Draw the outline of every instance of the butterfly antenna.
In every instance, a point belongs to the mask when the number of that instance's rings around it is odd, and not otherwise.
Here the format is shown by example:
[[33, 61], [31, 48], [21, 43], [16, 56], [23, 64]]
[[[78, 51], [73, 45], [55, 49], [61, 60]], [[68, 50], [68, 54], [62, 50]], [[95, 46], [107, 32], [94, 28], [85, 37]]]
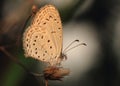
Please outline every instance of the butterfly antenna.
[[70, 51], [70, 50], [82, 45], [87, 46], [87, 44], [85, 43], [81, 43], [77, 45], [70, 48], [65, 51], [65, 53], [69, 51]]
[[73, 43], [78, 42], [79, 42], [79, 40], [75, 40], [69, 44], [63, 51], [64, 53]]

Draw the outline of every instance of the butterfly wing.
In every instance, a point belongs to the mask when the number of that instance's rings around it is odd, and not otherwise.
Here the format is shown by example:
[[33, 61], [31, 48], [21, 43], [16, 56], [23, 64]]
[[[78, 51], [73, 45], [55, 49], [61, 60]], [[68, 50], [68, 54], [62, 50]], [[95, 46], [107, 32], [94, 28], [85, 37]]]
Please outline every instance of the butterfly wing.
[[[46, 34], [48, 34], [46, 30], [40, 27], [36, 26], [29, 26], [25, 32], [23, 38], [23, 44], [25, 52], [25, 56], [27, 57], [31, 57], [37, 59], [41, 61], [47, 62], [51, 62], [51, 58], [53, 54], [54, 57], [54, 55], [56, 52], [55, 47], [53, 43], [54, 42], [50, 42], [50, 45], [48, 41], [50, 40], [50, 37]], [[52, 45], [52, 49], [51, 47]], [[46, 48], [47, 46], [47, 50]], [[55, 53], [53, 53], [54, 51]]]
[[[49, 34], [47, 35], [50, 35], [51, 39], [51, 41], [53, 41], [56, 51], [55, 56], [52, 56], [52, 59], [56, 58], [57, 59], [59, 59], [59, 57], [61, 53], [62, 47], [62, 27], [61, 20], [59, 14], [57, 10], [54, 6], [50, 5], [47, 5], [43, 7], [42, 6], [41, 10], [38, 11], [34, 19], [33, 20], [32, 24], [34, 25], [41, 26], [44, 28], [46, 28]], [[55, 64], [56, 61], [52, 60], [54, 61]], [[58, 60], [57, 61], [59, 62]]]
[[[37, 12], [32, 22], [32, 25], [26, 30], [23, 39], [24, 37], [24, 46], [26, 49], [25, 48], [26, 55], [30, 56], [31, 57], [35, 58], [42, 61], [48, 62], [52, 65], [56, 65], [56, 64], [60, 63], [60, 59], [59, 58], [61, 53], [62, 47], [62, 26], [58, 11], [57, 11], [55, 7], [51, 5], [46, 5]], [[38, 37], [38, 38], [35, 37], [39, 36]], [[29, 40], [29, 41], [26, 40], [30, 39]], [[36, 50], [36, 47], [38, 49]], [[31, 34], [30, 36], [28, 35]], [[30, 52], [32, 51], [33, 53]], [[39, 52], [35, 52], [37, 51], [38, 51]], [[35, 41], [36, 39], [36, 43]], [[31, 32], [32, 31], [34, 32]]]

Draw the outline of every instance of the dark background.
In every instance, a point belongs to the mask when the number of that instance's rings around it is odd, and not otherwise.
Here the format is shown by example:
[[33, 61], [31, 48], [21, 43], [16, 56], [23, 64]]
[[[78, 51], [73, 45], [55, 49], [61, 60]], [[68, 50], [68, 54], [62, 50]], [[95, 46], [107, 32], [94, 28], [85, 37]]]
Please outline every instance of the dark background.
[[[120, 24], [119, 26], [120, 16], [120, 1], [118, 0], [91, 0], [93, 1], [90, 6], [90, 7], [86, 8], [82, 13], [79, 13], [80, 10], [77, 8], [80, 8], [83, 4], [87, 2], [87, 0], [76, 0], [77, 3], [68, 8], [64, 9], [60, 9], [61, 16], [63, 21], [64, 25], [71, 21], [78, 23], [82, 21], [90, 21], [96, 26], [95, 31], [97, 32], [95, 33], [99, 35], [99, 43], [101, 48], [101, 52], [102, 52], [100, 56], [101, 60], [99, 62], [98, 66], [90, 69], [84, 74], [82, 78], [79, 79], [79, 83], [76, 84], [79, 86], [120, 86], [120, 64], [119, 66], [120, 60], [120, 53], [119, 55], [120, 47], [119, 30]], [[22, 48], [22, 38], [21, 38], [23, 31], [23, 26], [25, 22], [31, 11], [32, 4], [36, 3], [35, 2], [31, 0], [23, 1], [18, 0], [11, 2], [11, 0], [1, 0], [0, 3], [0, 86], [39, 86], [44, 85], [44, 83], [43, 78], [37, 78], [27, 73], [21, 65], [21, 63], [31, 70], [37, 71], [36, 70], [34, 66], [40, 63], [37, 61], [32, 60], [34, 59], [25, 59], [24, 56]], [[54, 85], [55, 86], [61, 86], [61, 84], [57, 85], [52, 83], [51, 82], [50, 86]], [[37, 7], [41, 7], [41, 5], [46, 3], [44, 1]], [[9, 54], [14, 56], [14, 58], [10, 58]], [[19, 12], [17, 11], [12, 11], [17, 9], [18, 8], [19, 8]], [[62, 84], [62, 86], [63, 86], [68, 85], [66, 84]], [[1, 50], [3, 49], [4, 47], [6, 51]], [[51, 3], [55, 4], [52, 2], [47, 2], [47, 3]], [[77, 16], [75, 13], [78, 12]], [[4, 53], [7, 52], [9, 53]], [[13, 59], [16, 58], [18, 59]], [[68, 83], [69, 85], [69, 80]]]

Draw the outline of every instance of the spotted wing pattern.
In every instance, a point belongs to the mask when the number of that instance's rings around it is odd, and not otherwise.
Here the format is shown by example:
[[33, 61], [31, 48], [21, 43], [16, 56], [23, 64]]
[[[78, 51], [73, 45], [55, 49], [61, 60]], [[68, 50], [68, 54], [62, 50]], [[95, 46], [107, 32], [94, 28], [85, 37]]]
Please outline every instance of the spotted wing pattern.
[[62, 47], [62, 39], [63, 41], [62, 32], [62, 26], [60, 17], [58, 12], [56, 8], [52, 5], [47, 5], [43, 7], [36, 13], [36, 14], [32, 21], [31, 25], [28, 27], [24, 33], [23, 38], [23, 45], [25, 52], [25, 56], [27, 57], [31, 57], [36, 59], [42, 61], [50, 63], [50, 65], [55, 65], [59, 63], [60, 63], [60, 58]]

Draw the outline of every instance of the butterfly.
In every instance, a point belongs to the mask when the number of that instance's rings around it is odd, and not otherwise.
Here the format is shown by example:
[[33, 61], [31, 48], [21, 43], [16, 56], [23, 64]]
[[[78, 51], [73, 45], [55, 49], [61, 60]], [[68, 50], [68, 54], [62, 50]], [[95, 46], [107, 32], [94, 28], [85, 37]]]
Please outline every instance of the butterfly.
[[61, 77], [62, 79], [64, 75], [68, 75], [69, 73], [69, 71], [65, 69], [56, 66], [59, 64], [60, 64], [64, 57], [67, 57], [63, 54], [62, 53], [62, 46], [63, 36], [62, 29], [62, 25], [59, 13], [57, 9], [52, 5], [46, 5], [40, 9], [35, 15], [32, 21], [30, 26], [25, 30], [23, 37], [23, 47], [25, 52], [25, 56], [27, 57], [31, 57], [40, 61], [42, 61], [48, 63], [49, 63], [50, 66], [44, 69], [44, 76], [46, 80], [61, 80]]
[[[60, 80], [65, 76], [69, 74], [69, 70], [64, 68], [58, 67], [58, 66], [64, 58], [67, 58], [66, 54], [62, 53], [63, 39], [63, 35], [61, 19], [58, 10], [54, 7], [56, 6], [50, 5], [46, 5], [36, 12], [36, 13], [34, 17], [31, 22], [31, 24], [25, 31], [23, 35], [23, 46], [26, 58], [27, 57], [31, 57], [40, 61], [48, 63], [49, 65], [48, 67], [44, 69], [44, 77], [46, 81], [51, 80]], [[72, 44], [77, 41], [77, 42], [80, 40], [75, 40], [75, 41], [71, 43], [68, 47]], [[76, 47], [78, 46], [75, 46], [72, 48]], [[67, 50], [67, 49], [68, 48], [64, 49]], [[73, 48], [68, 49], [69, 50]], [[83, 45], [85, 45], [84, 43]]]

